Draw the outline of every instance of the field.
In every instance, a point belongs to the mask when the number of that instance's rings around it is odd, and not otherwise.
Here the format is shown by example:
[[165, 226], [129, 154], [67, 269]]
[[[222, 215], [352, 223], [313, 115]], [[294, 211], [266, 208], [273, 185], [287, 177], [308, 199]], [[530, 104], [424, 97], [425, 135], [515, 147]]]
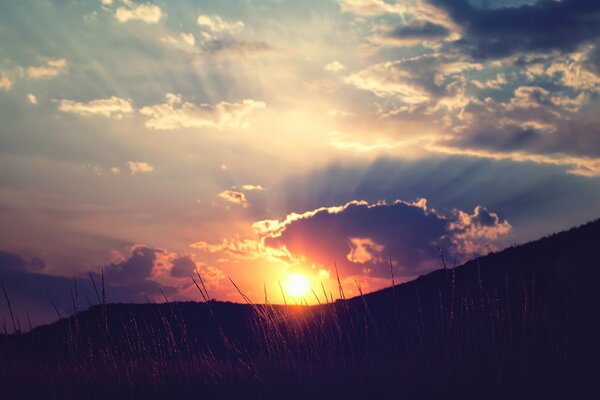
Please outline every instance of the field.
[[[225, 399], [242, 398], [286, 399], [445, 398], [478, 399], [597, 398], [600, 393], [600, 301], [597, 288], [600, 277], [600, 254], [596, 250], [600, 236], [599, 221], [543, 239], [475, 260], [456, 268], [444, 268], [413, 281], [370, 294], [331, 302], [327, 294], [314, 290], [320, 306], [276, 305], [255, 303], [235, 304], [209, 300], [205, 302], [166, 302], [159, 304], [97, 304], [90, 309], [24, 334], [17, 333], [0, 335], [0, 399], [94, 399], [117, 398]], [[210, 299], [198, 280], [198, 289]]]

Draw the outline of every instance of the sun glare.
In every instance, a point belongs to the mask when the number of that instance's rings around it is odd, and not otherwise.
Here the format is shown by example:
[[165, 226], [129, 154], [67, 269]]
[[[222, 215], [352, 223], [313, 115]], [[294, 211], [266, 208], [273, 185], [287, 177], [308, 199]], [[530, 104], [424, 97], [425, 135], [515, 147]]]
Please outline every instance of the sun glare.
[[295, 297], [300, 297], [305, 296], [309, 293], [310, 289], [310, 284], [309, 279], [305, 276], [301, 274], [297, 273], [293, 273], [287, 276], [285, 283], [285, 289], [288, 294]]

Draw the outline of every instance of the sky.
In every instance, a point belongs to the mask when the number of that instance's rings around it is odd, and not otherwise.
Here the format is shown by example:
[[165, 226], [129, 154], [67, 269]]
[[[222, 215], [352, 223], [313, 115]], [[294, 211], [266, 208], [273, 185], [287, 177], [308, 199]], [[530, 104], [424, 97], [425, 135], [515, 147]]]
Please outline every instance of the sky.
[[[231, 278], [252, 301], [287, 302], [317, 302], [312, 292], [301, 295], [291, 285], [299, 279], [319, 297], [338, 297], [336, 267], [347, 297], [376, 290], [397, 282], [407, 281], [442, 267], [441, 255], [451, 265], [596, 219], [600, 214], [600, 2], [593, 0], [236, 0], [223, 1], [27, 0], [0, 3], [0, 279], [24, 328], [27, 314], [34, 325], [57, 319], [52, 302], [63, 316], [97, 303], [103, 273], [109, 302], [165, 301], [201, 299], [190, 277], [198, 269], [212, 299], [244, 301], [227, 278]], [[0, 302], [0, 323], [10, 317], [3, 298]]]

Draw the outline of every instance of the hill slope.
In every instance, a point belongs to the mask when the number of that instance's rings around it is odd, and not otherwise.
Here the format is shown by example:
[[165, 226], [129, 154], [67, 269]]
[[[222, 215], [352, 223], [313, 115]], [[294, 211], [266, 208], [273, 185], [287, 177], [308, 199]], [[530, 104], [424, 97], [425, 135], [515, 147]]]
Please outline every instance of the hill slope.
[[196, 398], [200, 393], [209, 398], [340, 398], [398, 398], [537, 398], [586, 397], [600, 394], [595, 382], [600, 378], [600, 252], [600, 220], [580, 227], [478, 259], [456, 268], [436, 271], [411, 282], [360, 297], [314, 307], [249, 305], [218, 302], [96, 306], [87, 311], [24, 335], [0, 338], [2, 371], [0, 375], [0, 398]]

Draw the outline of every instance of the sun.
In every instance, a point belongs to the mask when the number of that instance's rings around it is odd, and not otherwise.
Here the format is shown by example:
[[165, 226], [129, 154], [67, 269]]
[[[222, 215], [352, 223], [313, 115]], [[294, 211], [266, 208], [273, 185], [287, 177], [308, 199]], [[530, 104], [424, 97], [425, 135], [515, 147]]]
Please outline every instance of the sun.
[[297, 273], [292, 273], [287, 276], [285, 283], [285, 289], [288, 294], [295, 297], [301, 297], [305, 296], [309, 293], [310, 289], [310, 283], [309, 279], [305, 276], [301, 274]]

